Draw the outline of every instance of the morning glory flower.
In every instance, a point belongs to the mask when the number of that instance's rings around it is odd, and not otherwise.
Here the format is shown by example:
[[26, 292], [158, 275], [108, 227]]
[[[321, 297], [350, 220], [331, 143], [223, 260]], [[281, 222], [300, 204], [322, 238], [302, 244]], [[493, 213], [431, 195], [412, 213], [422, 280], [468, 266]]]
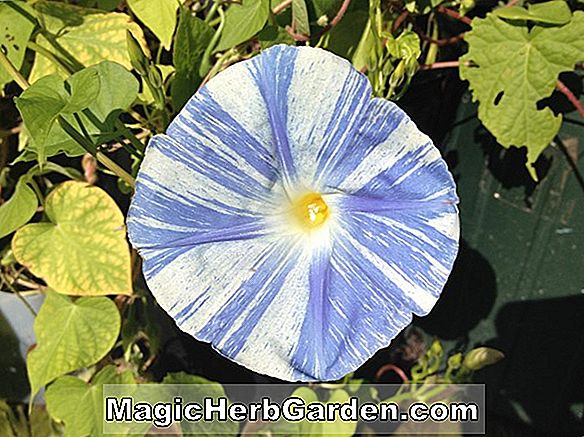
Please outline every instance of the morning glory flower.
[[130, 240], [144, 259], [144, 273], [148, 285], [158, 302], [182, 330], [199, 340], [211, 343], [221, 354], [255, 371], [285, 380], [335, 380], [356, 369], [379, 349], [385, 347], [417, 315], [426, 315], [437, 301], [457, 253], [459, 228], [454, 181], [435, 146], [394, 103], [373, 97], [368, 80], [347, 61], [321, 49], [279, 45], [224, 70], [197, 92], [172, 122], [165, 135], [156, 135], [150, 142], [137, 179], [137, 185], [127, 221]]

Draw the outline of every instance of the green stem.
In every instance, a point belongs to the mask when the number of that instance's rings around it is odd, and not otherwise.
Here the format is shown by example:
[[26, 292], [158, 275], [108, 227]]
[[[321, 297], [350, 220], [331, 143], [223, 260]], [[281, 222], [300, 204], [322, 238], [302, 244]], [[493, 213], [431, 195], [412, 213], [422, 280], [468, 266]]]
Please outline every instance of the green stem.
[[143, 153], [145, 150], [145, 146], [134, 134], [121, 120], [117, 119], [115, 122], [115, 127], [120, 130], [123, 135], [130, 140], [131, 144], [135, 147], [136, 150]]
[[217, 0], [215, 0], [212, 6], [204, 20], [208, 24], [217, 12], [219, 7], [219, 1]]
[[63, 69], [66, 73], [70, 74], [74, 71], [72, 67], [66, 63], [66, 62], [44, 47], [32, 41], [27, 42], [27, 47], [39, 54], [45, 57], [50, 61]]
[[45, 201], [44, 196], [38, 184], [35, 179], [31, 177], [29, 181], [28, 181], [34, 192], [36, 193], [37, 197], [41, 203], [42, 206], [45, 207]]
[[210, 66], [210, 60], [211, 54], [217, 43], [222, 33], [225, 22], [225, 15], [222, 9], [218, 9], [220, 17], [220, 23], [207, 48], [204, 53], [202, 62], [200, 66], [199, 72], [203, 77], [206, 73]]
[[0, 53], [0, 64], [7, 72], [12, 78], [24, 91], [29, 85], [26, 79], [22, 75], [14, 66], [7, 57], [1, 50]]
[[98, 152], [96, 146], [93, 144], [81, 134], [63, 117], [60, 114], [57, 119], [63, 130], [88, 152], [92, 154], [101, 163], [113, 173], [129, 184], [132, 187], [136, 186], [134, 178], [106, 155], [102, 152]]
[[2, 279], [6, 284], [9, 290], [17, 296], [21, 301], [26, 308], [30, 311], [32, 315], [36, 317], [37, 313], [27, 300], [21, 295], [19, 291], [15, 288], [11, 282], [6, 279], [9, 279], [3, 276], [5, 275], [2, 275]]
[[135, 188], [135, 179], [128, 173], [106, 155], [101, 152], [97, 152], [96, 159], [111, 171], [127, 183], [130, 187]]

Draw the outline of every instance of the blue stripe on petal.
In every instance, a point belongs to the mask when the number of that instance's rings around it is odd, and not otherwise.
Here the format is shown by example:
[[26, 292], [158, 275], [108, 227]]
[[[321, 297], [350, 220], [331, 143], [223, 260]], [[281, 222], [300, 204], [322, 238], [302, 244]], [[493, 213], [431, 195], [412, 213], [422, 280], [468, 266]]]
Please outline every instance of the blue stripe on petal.
[[288, 102], [288, 92], [296, 64], [298, 50], [286, 46], [278, 45], [263, 52], [262, 56], [252, 59], [250, 66], [252, 74], [266, 105], [269, 119], [273, 134], [275, 153], [278, 159], [285, 185], [290, 188], [296, 181], [296, 170], [289, 141], [287, 128]]
[[286, 102], [288, 106], [287, 114], [288, 137], [293, 159], [299, 173], [299, 183], [311, 189], [318, 190], [322, 188], [337, 160], [353, 141], [371, 97], [371, 88], [365, 76], [356, 71], [349, 62], [328, 52], [318, 49], [302, 47], [297, 49], [298, 54]]

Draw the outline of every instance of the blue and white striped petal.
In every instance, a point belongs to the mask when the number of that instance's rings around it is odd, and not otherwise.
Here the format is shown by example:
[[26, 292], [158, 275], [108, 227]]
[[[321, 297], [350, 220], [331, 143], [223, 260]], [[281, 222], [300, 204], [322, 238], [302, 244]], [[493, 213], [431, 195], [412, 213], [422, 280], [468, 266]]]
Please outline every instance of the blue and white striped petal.
[[[343, 59], [320, 49], [276, 46], [249, 60], [230, 67], [216, 76], [192, 98], [166, 131], [151, 140], [138, 176], [136, 192], [128, 216], [129, 239], [143, 257], [147, 284], [162, 307], [173, 317], [180, 328], [200, 340], [209, 342], [222, 354], [255, 371], [286, 380], [334, 380], [354, 370], [380, 348], [385, 347], [411, 320], [413, 314], [426, 315], [435, 303], [450, 272], [458, 247], [458, 212], [454, 182], [434, 145], [393, 102], [372, 98], [368, 80]], [[297, 213], [304, 192], [328, 207], [317, 227], [304, 226]]]

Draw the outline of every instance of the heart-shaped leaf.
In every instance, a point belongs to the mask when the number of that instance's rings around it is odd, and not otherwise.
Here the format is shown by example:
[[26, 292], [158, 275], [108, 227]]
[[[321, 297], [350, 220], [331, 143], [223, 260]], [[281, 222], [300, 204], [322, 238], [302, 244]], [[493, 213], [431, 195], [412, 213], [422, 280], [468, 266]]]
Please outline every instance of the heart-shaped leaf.
[[49, 290], [46, 299], [39, 312], [34, 324], [34, 329], [38, 345], [27, 355], [27, 368], [33, 396], [44, 385], [58, 377], [79, 368], [93, 364], [105, 356], [114, 345], [120, 331], [121, 319], [119, 312], [115, 304], [110, 299], [103, 297], [84, 297], [73, 302], [70, 298]]
[[[94, 377], [90, 384], [76, 377], [70, 376], [63, 376], [53, 383], [47, 390], [46, 394], [47, 408], [50, 415], [55, 419], [65, 424], [66, 437], [73, 437], [88, 436], [97, 437], [103, 435], [103, 409], [104, 405], [103, 394], [103, 384], [131, 384], [135, 382], [130, 370], [118, 374], [115, 367], [110, 365], [105, 367], [98, 373]], [[141, 435], [148, 430], [149, 424], [138, 424], [135, 428], [143, 428]]]
[[27, 184], [24, 178], [19, 180], [16, 185], [15, 190], [11, 198], [5, 203], [0, 206], [0, 238], [9, 234], [28, 222], [34, 214], [37, 208], [38, 203], [37, 198], [34, 192]]
[[114, 201], [101, 189], [82, 182], [68, 181], [58, 186], [47, 196], [45, 208], [49, 222], [29, 224], [18, 230], [13, 239], [12, 246], [15, 258], [34, 274], [44, 279], [49, 286], [60, 293], [71, 295], [87, 295], [132, 294], [130, 253], [125, 235], [124, 217]]

